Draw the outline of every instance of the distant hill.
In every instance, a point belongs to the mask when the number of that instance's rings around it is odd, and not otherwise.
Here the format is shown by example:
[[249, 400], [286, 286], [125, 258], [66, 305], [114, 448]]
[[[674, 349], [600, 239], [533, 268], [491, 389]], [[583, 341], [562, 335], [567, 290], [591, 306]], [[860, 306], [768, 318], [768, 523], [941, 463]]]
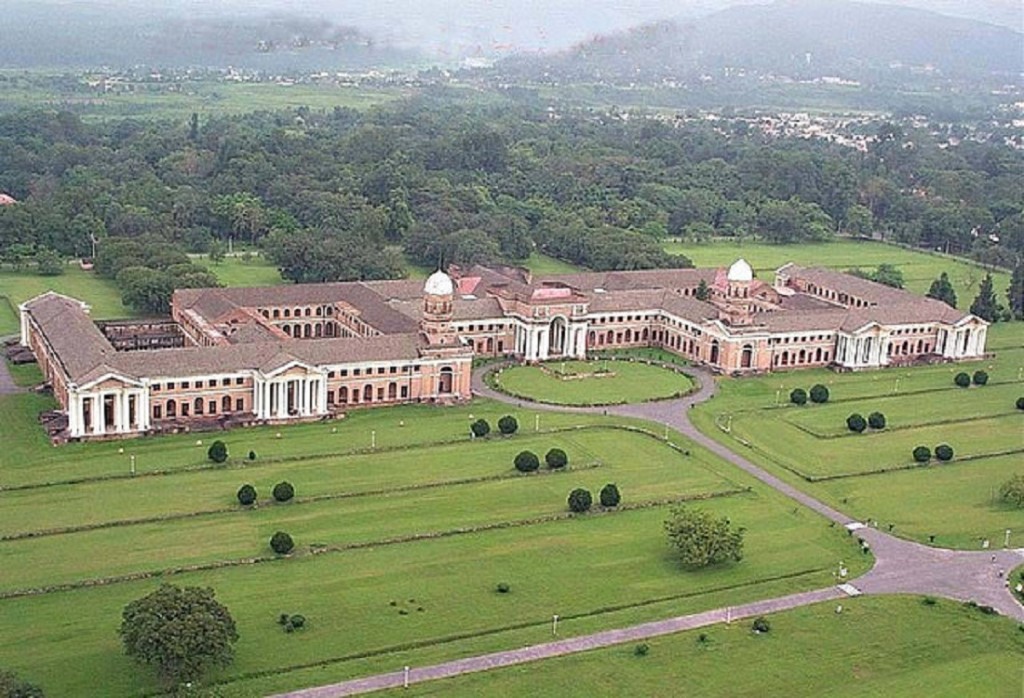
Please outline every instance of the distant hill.
[[1024, 35], [1007, 28], [906, 7], [835, 0], [786, 0], [767, 5], [735, 6], [692, 21], [667, 21], [639, 27], [619, 34], [597, 38], [560, 53], [545, 56], [513, 58], [499, 66], [501, 70], [521, 74], [549, 74], [572, 80], [644, 81], [691, 77], [728, 68], [806, 78], [834, 76], [856, 79], [875, 78], [896, 68], [939, 71], [942, 75], [963, 78], [999, 76], [1006, 81], [1021, 73]]
[[413, 53], [380, 46], [355, 27], [340, 25], [320, 19], [282, 15], [193, 16], [188, 18], [157, 6], [142, 13], [120, 7], [89, 2], [60, 4], [38, 3], [27, 0], [11, 0], [5, 5], [3, 26], [0, 30], [0, 67], [85, 67], [108, 66], [119, 68], [140, 65], [163, 67], [232, 67], [278, 71], [290, 70], [359, 69], [408, 61]]

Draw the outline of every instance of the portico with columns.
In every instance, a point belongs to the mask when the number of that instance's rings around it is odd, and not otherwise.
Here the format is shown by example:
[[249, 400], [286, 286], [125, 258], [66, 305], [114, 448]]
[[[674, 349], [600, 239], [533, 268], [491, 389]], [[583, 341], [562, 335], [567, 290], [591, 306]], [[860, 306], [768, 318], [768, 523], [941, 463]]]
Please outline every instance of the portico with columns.
[[560, 314], [544, 322], [528, 321], [515, 322], [515, 354], [520, 355], [526, 361], [543, 361], [554, 358], [568, 358], [585, 359], [587, 350], [586, 341], [588, 323], [584, 320], [570, 319]]
[[69, 386], [67, 400], [68, 432], [71, 437], [121, 435], [145, 432], [150, 429], [150, 395], [148, 387], [142, 383], [123, 377], [106, 376], [102, 379], [80, 387]]
[[327, 373], [316, 368], [296, 361], [268, 374], [259, 373], [254, 380], [254, 412], [257, 419], [271, 421], [328, 415], [327, 385]]

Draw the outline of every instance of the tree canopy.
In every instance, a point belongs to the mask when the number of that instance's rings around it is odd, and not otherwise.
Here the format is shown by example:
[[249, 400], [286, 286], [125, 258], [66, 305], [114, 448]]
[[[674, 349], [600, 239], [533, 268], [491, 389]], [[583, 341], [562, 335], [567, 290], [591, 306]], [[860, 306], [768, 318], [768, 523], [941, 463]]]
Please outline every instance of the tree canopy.
[[119, 632], [126, 654], [154, 666], [161, 680], [170, 685], [199, 680], [208, 669], [230, 664], [234, 655], [233, 644], [239, 639], [235, 623], [227, 608], [215, 600], [215, 592], [211, 588], [189, 587], [182, 588], [165, 583], [155, 591], [130, 603], [125, 607]]
[[677, 550], [680, 559], [685, 566], [698, 568], [729, 561], [738, 561], [742, 559], [743, 549], [744, 528], [733, 528], [729, 519], [725, 517], [717, 518], [707, 511], [681, 506], [672, 508], [669, 519], [664, 524], [669, 540]]

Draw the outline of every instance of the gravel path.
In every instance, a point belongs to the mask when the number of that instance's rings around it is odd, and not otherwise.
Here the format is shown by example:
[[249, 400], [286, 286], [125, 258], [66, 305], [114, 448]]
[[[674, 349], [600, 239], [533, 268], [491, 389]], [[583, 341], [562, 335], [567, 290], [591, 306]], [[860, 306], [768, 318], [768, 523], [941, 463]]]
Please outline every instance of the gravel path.
[[1024, 562], [1024, 549], [971, 552], [934, 548], [901, 539], [860, 523], [788, 484], [696, 429], [688, 419], [688, 411], [696, 404], [714, 398], [716, 384], [713, 375], [699, 368], [688, 368], [686, 372], [698, 382], [699, 390], [681, 399], [600, 408], [564, 407], [524, 401], [490, 389], [483, 381], [483, 374], [494, 366], [473, 373], [473, 392], [477, 395], [538, 410], [617, 415], [645, 419], [676, 430], [781, 493], [844, 527], [869, 545], [876, 561], [871, 571], [843, 585], [622, 628], [423, 667], [384, 674], [283, 694], [286, 698], [330, 698], [360, 694], [417, 683], [570, 654], [725, 622], [729, 618], [737, 620], [859, 594], [908, 594], [938, 596], [991, 606], [1003, 614], [1024, 622], [1024, 607], [1013, 597], [1006, 585], [1005, 574]]
[[0, 355], [0, 395], [17, 393], [23, 390], [15, 384], [8, 369], [7, 361]]

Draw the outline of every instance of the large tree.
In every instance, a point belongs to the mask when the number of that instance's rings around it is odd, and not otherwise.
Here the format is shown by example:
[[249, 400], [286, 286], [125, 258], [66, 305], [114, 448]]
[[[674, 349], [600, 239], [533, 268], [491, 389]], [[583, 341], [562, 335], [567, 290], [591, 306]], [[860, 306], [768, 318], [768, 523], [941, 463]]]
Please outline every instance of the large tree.
[[1024, 261], [1017, 263], [1014, 268], [1009, 286], [1007, 290], [1007, 297], [1011, 314], [1014, 319], [1020, 320], [1024, 319]]
[[216, 601], [214, 591], [209, 588], [191, 587], [181, 588], [173, 585], [165, 584], [154, 592], [128, 604], [123, 611], [120, 633], [126, 654], [155, 667], [162, 681], [171, 686], [200, 679], [209, 668], [231, 664], [234, 653], [232, 645], [239, 639], [235, 623], [226, 607]]
[[946, 272], [942, 272], [938, 278], [933, 281], [926, 295], [931, 298], [942, 301], [951, 307], [956, 308], [957, 302], [957, 298], [955, 290]]
[[22, 679], [13, 673], [0, 669], [0, 698], [44, 698], [44, 693], [41, 688]]
[[707, 511], [679, 506], [673, 508], [664, 525], [670, 541], [677, 548], [680, 558], [684, 565], [698, 568], [731, 560], [738, 561], [742, 559], [744, 528], [734, 529], [728, 518], [717, 518]]
[[993, 288], [993, 281], [990, 273], [986, 275], [981, 284], [977, 295], [970, 307], [970, 312], [975, 315], [987, 321], [992, 322], [1000, 319], [1001, 307], [996, 298]]

